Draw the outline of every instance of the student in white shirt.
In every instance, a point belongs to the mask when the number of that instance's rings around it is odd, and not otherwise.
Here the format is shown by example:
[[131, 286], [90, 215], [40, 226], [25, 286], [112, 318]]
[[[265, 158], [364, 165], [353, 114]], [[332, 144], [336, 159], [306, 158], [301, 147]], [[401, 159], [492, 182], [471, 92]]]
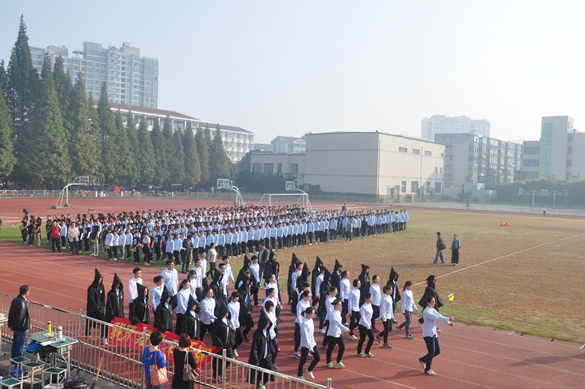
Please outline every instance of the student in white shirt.
[[329, 313], [329, 322], [330, 324], [326, 335], [328, 340], [327, 355], [327, 368], [334, 368], [332, 361], [332, 352], [336, 344], [339, 347], [335, 366], [341, 368], [345, 368], [342, 359], [345, 349], [342, 333], [350, 330], [342, 324], [341, 314], [343, 307], [342, 301], [340, 299], [336, 298], [332, 303], [333, 310]]
[[178, 281], [178, 272], [174, 267], [175, 263], [171, 260], [167, 260], [166, 264], [166, 268], [161, 271], [161, 275], [163, 278], [165, 286], [168, 289], [172, 296], [171, 301], [174, 309], [177, 304], [177, 299], [176, 294], [177, 296], [179, 282]]
[[258, 289], [261, 285], [260, 278], [260, 267], [258, 263], [258, 257], [254, 254], [251, 259], [252, 260], [252, 264], [250, 266], [251, 275], [255, 281], [251, 284], [253, 285], [257, 285], [257, 288], [256, 286], [252, 287], [252, 292], [254, 301], [254, 305], [258, 306], [259, 305], [258, 300]]
[[239, 356], [236, 350], [242, 343], [244, 339], [240, 325], [239, 319], [240, 309], [240, 305], [239, 301], [240, 295], [237, 291], [233, 291], [231, 295], [228, 305], [229, 310], [231, 315], [230, 319], [232, 328], [235, 332], [233, 351], [235, 357]]
[[209, 330], [210, 334], [211, 327], [213, 323], [217, 318], [214, 313], [215, 309], [215, 300], [213, 297], [213, 289], [208, 289], [204, 298], [201, 303], [201, 310], [200, 327], [199, 340], [203, 341], [204, 336]]
[[229, 257], [224, 255], [222, 259], [224, 266], [225, 271], [222, 280], [223, 288], [226, 293], [226, 299], [227, 297], [227, 284], [228, 286], [230, 280], [235, 283], [235, 282], [232, 269], [230, 264], [230, 260]]
[[208, 256], [210, 267], [209, 271], [206, 274], [206, 276], [213, 278], [215, 273], [216, 264], [217, 258], [217, 253], [215, 247], [215, 243], [211, 242], [210, 247], [208, 251]]
[[340, 289], [338, 298], [342, 301], [342, 309], [341, 313], [342, 323], [347, 326], [347, 321], [346, 316], [348, 313], [348, 306], [349, 296], [351, 289], [349, 278], [350, 274], [347, 270], [342, 273], [342, 278], [340, 282]]
[[423, 316], [425, 324], [423, 331], [423, 338], [426, 343], [428, 354], [418, 359], [424, 369], [426, 374], [433, 376], [438, 375], [432, 370], [431, 366], [433, 358], [440, 354], [440, 347], [439, 340], [437, 336], [437, 322], [441, 322], [452, 327], [454, 318], [452, 317], [448, 318], [441, 315], [434, 309], [435, 303], [435, 298], [432, 296], [428, 296], [426, 300], [427, 306], [423, 311]]
[[128, 300], [130, 306], [137, 297], [138, 297], [138, 293], [137, 289], [136, 284], [142, 284], [141, 271], [142, 270], [138, 267], [133, 269], [133, 273], [134, 277], [128, 281]]
[[297, 359], [301, 359], [301, 355], [298, 351], [301, 341], [301, 332], [302, 314], [305, 310], [311, 306], [312, 296], [310, 290], [308, 290], [301, 293], [300, 300], [297, 305], [297, 312], [295, 322], [294, 345], [294, 352], [293, 357]]
[[316, 316], [313, 307], [309, 307], [304, 310], [301, 319], [301, 356], [298, 368], [298, 378], [304, 380], [303, 373], [303, 368], [308, 358], [309, 352], [312, 352], [313, 356], [312, 364], [304, 371], [311, 379], [315, 379], [315, 378], [312, 372], [317, 364], [320, 360], [320, 356], [318, 348], [314, 338], [314, 325], [313, 321]]
[[190, 283], [188, 279], [186, 279], [181, 282], [179, 291], [177, 294], [176, 299], [177, 303], [176, 308], [176, 313], [177, 317], [175, 329], [175, 333], [180, 336], [183, 331], [182, 324], [184, 320], [183, 317], [187, 312], [189, 301], [190, 295]]
[[410, 327], [412, 319], [413, 310], [418, 312], [417, 306], [414, 302], [412, 290], [413, 286], [411, 281], [406, 281], [403, 292], [402, 297], [402, 313], [405, 317], [405, 321], [397, 328], [398, 335], [403, 327], [407, 328], [405, 338], [410, 339], [415, 339], [410, 333]]
[[373, 316], [372, 314], [371, 327], [374, 333], [380, 331], [376, 328], [375, 321], [380, 316], [381, 294], [379, 284], [379, 275], [374, 275], [372, 279], [373, 281], [372, 285], [370, 286], [369, 293], [371, 293], [373, 298], [372, 302]]
[[[361, 316], [358, 327], [360, 334], [357, 350], [358, 356], [363, 357], [367, 356], [369, 357], [373, 357], [375, 356], [369, 352], [374, 341], [374, 335], [371, 326], [371, 321], [373, 310], [371, 304], [373, 297], [371, 293], [367, 293], [365, 297], [365, 301], [360, 310], [360, 314]], [[365, 353], [366, 354], [362, 353], [362, 347], [367, 334], [368, 338], [368, 342], [366, 346]]]
[[272, 300], [269, 300], [264, 302], [264, 311], [267, 316], [272, 324], [269, 330], [270, 337], [273, 347], [272, 359], [274, 370], [279, 371], [280, 369], [275, 364], [279, 349], [278, 345], [277, 336], [277, 320], [275, 312], [275, 306]]
[[350, 316], [349, 337], [350, 340], [359, 340], [355, 336], [353, 331], [357, 327], [361, 317], [360, 312], [359, 303], [361, 291], [360, 293], [361, 282], [357, 279], [353, 279], [353, 289], [349, 292], [348, 308], [350, 312]]
[[378, 343], [381, 343], [383, 337], [384, 342], [383, 347], [386, 348], [393, 348], [388, 343], [388, 336], [392, 329], [392, 320], [394, 316], [393, 301], [392, 297], [393, 291], [393, 285], [388, 285], [383, 288], [384, 297], [381, 300], [381, 311], [380, 316], [383, 323], [384, 329], [377, 337]]
[[160, 303], [163, 290], [164, 290], [164, 281], [162, 276], [155, 276], [153, 280], [155, 284], [155, 285], [151, 290], [151, 305], [153, 309], [153, 312], [156, 313], [156, 309]]

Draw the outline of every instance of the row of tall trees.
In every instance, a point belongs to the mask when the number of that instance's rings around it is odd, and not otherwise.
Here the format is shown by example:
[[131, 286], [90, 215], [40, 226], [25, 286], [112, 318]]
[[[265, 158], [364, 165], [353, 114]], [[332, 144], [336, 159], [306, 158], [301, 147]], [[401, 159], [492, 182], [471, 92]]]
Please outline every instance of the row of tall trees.
[[33, 184], [60, 186], [78, 176], [88, 176], [103, 183], [133, 187], [148, 185], [168, 188], [172, 184], [183, 184], [187, 189], [191, 188], [213, 186], [217, 178], [230, 178], [232, 164], [225, 152], [219, 124], [212, 138], [210, 127], [194, 129], [189, 121], [184, 131], [174, 131], [169, 116], [162, 123], [155, 119], [150, 132], [145, 117], [137, 118], [129, 111], [125, 124], [120, 112], [113, 112], [109, 103], [106, 84], [102, 85], [97, 108], [91, 95], [87, 97], [85, 84], [81, 71], [74, 82], [65, 68], [61, 57], [57, 58], [53, 68], [49, 58], [45, 56], [40, 77], [33, 65], [24, 21], [21, 16], [19, 32], [7, 66], [0, 61], [0, 181], [16, 181]]

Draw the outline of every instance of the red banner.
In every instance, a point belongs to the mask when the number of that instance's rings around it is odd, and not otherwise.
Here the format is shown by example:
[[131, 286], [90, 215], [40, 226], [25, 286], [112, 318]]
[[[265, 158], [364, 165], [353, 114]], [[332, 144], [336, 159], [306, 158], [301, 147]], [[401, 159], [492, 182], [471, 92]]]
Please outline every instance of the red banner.
[[[152, 326], [140, 323], [133, 326], [129, 320], [116, 317], [111, 322], [111, 324], [142, 333], [140, 335], [120, 330], [116, 328], [111, 328], [109, 336], [109, 344], [115, 346], [121, 346], [140, 351], [141, 356], [143, 351], [142, 338], [143, 329], [145, 329], [148, 336], [158, 330]], [[169, 363], [173, 363], [173, 349], [178, 346], [179, 336], [174, 333], [168, 331], [162, 334], [164, 339], [175, 344], [168, 351]], [[203, 342], [193, 339], [191, 339], [191, 348], [206, 351], [212, 353], [217, 353], [222, 348], [214, 346], [206, 346]], [[212, 357], [201, 353], [194, 353], [199, 370], [211, 361]], [[161, 346], [162, 351], [165, 352], [166, 345], [163, 343]]]

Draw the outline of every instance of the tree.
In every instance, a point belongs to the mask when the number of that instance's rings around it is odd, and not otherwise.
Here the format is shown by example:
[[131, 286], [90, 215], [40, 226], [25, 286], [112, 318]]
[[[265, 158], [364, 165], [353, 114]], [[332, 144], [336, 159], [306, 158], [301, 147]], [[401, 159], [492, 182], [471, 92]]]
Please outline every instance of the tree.
[[[209, 124], [207, 123], [205, 128], [204, 131], [204, 135], [208, 149], [210, 155], [211, 155], [212, 147], [212, 140], [211, 131], [209, 127]], [[210, 169], [212, 168], [210, 164]]]
[[214, 184], [218, 178], [222, 178], [229, 179], [231, 172], [230, 166], [231, 162], [225, 151], [221, 132], [219, 124], [217, 123], [215, 135], [212, 141], [210, 156], [210, 184]]
[[26, 32], [26, 25], [21, 14], [18, 36], [12, 51], [7, 70], [9, 89], [4, 91], [14, 133], [15, 140], [14, 145], [14, 151], [17, 163], [13, 172], [13, 177], [21, 181], [30, 178], [31, 171], [26, 169], [27, 162], [36, 157], [31, 152], [33, 144], [31, 144], [32, 136], [31, 132], [32, 114], [39, 82], [37, 70], [32, 66], [32, 58]]
[[173, 132], [171, 119], [168, 115], [164, 121], [163, 125], [162, 134], [166, 145], [165, 152], [163, 157], [165, 162], [165, 167], [167, 171], [163, 179], [164, 184], [168, 186], [171, 184], [170, 179], [170, 173], [168, 172], [170, 169], [172, 159], [175, 152], [173, 145]]
[[131, 110], [130, 110], [127, 115], [126, 131], [130, 148], [131, 161], [127, 168], [129, 179], [131, 183], [135, 183], [139, 180], [139, 176], [137, 160], [138, 154], [140, 151], [138, 147], [138, 139], [136, 126], [134, 120], [134, 116]]
[[94, 101], [92, 94], [90, 93], [87, 99], [88, 114], [90, 125], [90, 137], [96, 140], [95, 142], [96, 152], [98, 157], [97, 160], [97, 170], [93, 173], [97, 179], [103, 179], [104, 177], [102, 173], [101, 162], [102, 164], [102, 136], [101, 129], [99, 123], [99, 116]]
[[167, 151], [168, 149], [167, 144], [160, 127], [158, 118], [153, 118], [153, 126], [150, 135], [154, 151], [155, 164], [154, 167], [154, 174], [151, 183], [157, 186], [161, 186], [168, 180], [169, 174], [167, 155]]
[[139, 174], [139, 181], [143, 184], [151, 184], [154, 173], [155, 155], [150, 136], [148, 132], [146, 117], [143, 116], [139, 124], [137, 138], [138, 136], [138, 145], [139, 153], [137, 153], [137, 163]]
[[0, 87], [3, 91], [3, 95], [4, 99], [6, 99], [8, 90], [9, 90], [9, 85], [8, 76], [6, 71], [5, 64], [4, 59], [0, 60]]
[[209, 151], [208, 145], [207, 143], [202, 129], [198, 127], [195, 137], [200, 164], [201, 177], [200, 181], [200, 185], [204, 186], [208, 184], [210, 179]]
[[190, 121], [188, 120], [185, 131], [183, 134], [183, 146], [185, 157], [185, 178], [184, 183], [187, 188], [193, 188], [197, 186], [201, 179], [201, 171], [199, 157], [193, 129]]
[[[64, 63], [62, 57], [59, 55], [55, 60], [53, 71], [53, 77], [55, 84], [55, 88], [61, 112], [64, 127], [69, 140], [73, 130], [72, 128], [73, 114], [70, 109], [71, 101], [74, 95], [73, 86], [69, 72], [66, 73], [64, 69]], [[80, 71], [78, 74], [78, 80], [81, 73]], [[84, 99], [85, 101], [85, 94]]]
[[33, 117], [34, 130], [32, 148], [34, 157], [26, 161], [24, 168], [29, 169], [33, 182], [48, 184], [64, 182], [71, 176], [71, 162], [69, 156], [66, 136], [53, 79], [50, 61], [48, 55], [45, 55], [41, 77], [41, 86], [38, 101], [34, 108]]
[[181, 132], [178, 130], [174, 132], [172, 139], [172, 156], [169, 164], [170, 172], [169, 179], [171, 182], [171, 184], [176, 183], [183, 183], [185, 179], [185, 168], [184, 164], [185, 160], [185, 156], [182, 142], [181, 137]]
[[101, 133], [102, 153], [102, 158], [101, 171], [106, 183], [115, 184], [118, 177], [117, 170], [122, 168], [119, 163], [119, 152], [117, 131], [114, 120], [114, 116], [109, 103], [106, 83], [104, 82], [101, 89], [97, 110], [98, 114]]
[[16, 159], [13, 154], [13, 130], [10, 123], [10, 117], [4, 97], [3, 89], [0, 86], [0, 180], [7, 180], [13, 170]]
[[489, 167], [486, 172], [486, 174], [484, 178], [484, 183], [489, 184], [495, 183], [496, 177], [496, 172], [494, 168], [490, 167]]
[[90, 120], [89, 104], [86, 96], [86, 88], [81, 71], [76, 81], [70, 101], [71, 117], [72, 121], [70, 123], [72, 130], [69, 143], [72, 167], [75, 176], [90, 176], [96, 178], [99, 170], [100, 162], [100, 157], [98, 147], [100, 139], [92, 130], [92, 126]]
[[120, 111], [118, 110], [115, 117], [115, 123], [118, 140], [117, 144], [118, 144], [119, 159], [118, 180], [119, 180], [129, 186], [133, 184], [131, 171], [127, 168], [133, 163], [133, 156], [129, 140], [126, 129], [124, 125], [122, 116]]

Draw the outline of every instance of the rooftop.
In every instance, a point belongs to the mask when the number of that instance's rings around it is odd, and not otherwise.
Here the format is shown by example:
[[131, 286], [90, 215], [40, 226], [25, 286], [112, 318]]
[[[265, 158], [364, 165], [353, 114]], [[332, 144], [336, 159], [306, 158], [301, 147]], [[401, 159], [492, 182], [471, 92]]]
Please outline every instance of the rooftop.
[[[220, 129], [223, 130], [235, 132], [240, 132], [244, 133], [253, 134], [252, 132], [239, 127], [231, 126], [230, 126], [219, 124]], [[199, 123], [199, 126], [205, 128], [207, 125], [211, 130], [216, 129], [217, 125], [218, 124], [204, 123], [200, 122], [202, 123]]]
[[[130, 110], [134, 113], [140, 113], [156, 115], [162, 116], [166, 116], [188, 120], [199, 121], [199, 119], [195, 118], [173, 111], [151, 108], [144, 107], [111, 102], [110, 101], [110, 106], [114, 109], [122, 111], [130, 111]], [[94, 104], [97, 106], [99, 100], [94, 100]]]

